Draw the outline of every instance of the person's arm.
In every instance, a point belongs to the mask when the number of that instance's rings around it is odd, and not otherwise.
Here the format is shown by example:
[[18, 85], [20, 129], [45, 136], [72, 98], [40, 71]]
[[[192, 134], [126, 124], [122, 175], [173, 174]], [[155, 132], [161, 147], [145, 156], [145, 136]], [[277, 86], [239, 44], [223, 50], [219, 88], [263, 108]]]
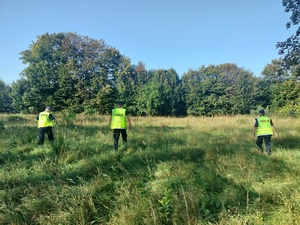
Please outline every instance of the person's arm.
[[258, 122], [256, 118], [255, 121], [255, 122], [253, 130], [253, 136], [255, 137], [257, 133], [258, 126]]
[[278, 135], [276, 129], [274, 125], [272, 125], [272, 128], [274, 133], [274, 137], [277, 137]]
[[38, 121], [39, 119], [39, 115], [37, 115], [35, 119], [35, 121]]
[[254, 127], [253, 131], [253, 135], [255, 138], [257, 131], [257, 127]]
[[49, 116], [50, 120], [51, 120], [55, 121], [55, 117], [51, 114], [49, 114]]
[[275, 127], [271, 118], [270, 121], [273, 131], [274, 135], [274, 137], [277, 137], [278, 135]]

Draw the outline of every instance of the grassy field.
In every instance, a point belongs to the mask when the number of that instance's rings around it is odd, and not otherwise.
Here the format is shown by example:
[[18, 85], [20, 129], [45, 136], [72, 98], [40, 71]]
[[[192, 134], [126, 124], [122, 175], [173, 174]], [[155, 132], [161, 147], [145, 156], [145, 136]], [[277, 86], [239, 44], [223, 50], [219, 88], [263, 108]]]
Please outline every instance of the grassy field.
[[300, 224], [300, 120], [292, 118], [272, 118], [278, 131], [278, 138], [273, 138], [273, 152], [271, 157], [257, 152], [252, 135], [254, 120], [252, 116], [167, 118], [157, 117], [131, 117], [133, 128], [128, 133], [128, 143], [120, 147], [118, 151], [113, 151], [113, 135], [107, 128], [108, 116], [91, 116], [77, 115], [73, 121], [71, 115], [56, 115], [58, 121], [54, 128], [55, 141], [51, 144], [46, 138], [44, 146], [37, 146], [38, 129], [33, 115], [0, 115], [0, 224], [42, 224], [61, 225], [76, 224], [139, 225], [145, 224], [154, 225], [167, 224], [188, 225], [213, 224], [226, 225], [250, 224], [285, 225]]

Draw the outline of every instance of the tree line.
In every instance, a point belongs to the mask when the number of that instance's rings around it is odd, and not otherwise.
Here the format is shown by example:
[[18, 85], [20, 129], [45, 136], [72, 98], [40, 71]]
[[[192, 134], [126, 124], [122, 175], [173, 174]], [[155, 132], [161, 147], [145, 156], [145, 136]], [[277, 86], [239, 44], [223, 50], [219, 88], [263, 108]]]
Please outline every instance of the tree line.
[[[16, 81], [9, 85], [0, 80], [0, 113], [36, 113], [44, 109], [45, 105], [51, 105], [55, 111], [70, 110], [77, 113], [96, 114], [109, 114], [117, 100], [123, 100], [130, 115], [171, 116], [184, 116], [188, 115], [202, 116], [248, 114], [259, 108], [269, 108], [270, 111], [279, 112], [286, 114], [299, 112], [300, 95], [299, 91], [300, 63], [300, 49], [299, 45], [300, 27], [295, 34], [284, 42], [278, 42], [276, 46], [283, 58], [277, 59], [266, 65], [259, 77], [253, 75], [251, 71], [239, 67], [233, 63], [203, 66], [196, 70], [189, 70], [180, 77], [174, 68], [147, 70], [142, 62], [132, 66], [130, 59], [120, 53], [117, 49], [107, 45], [104, 40], [97, 40], [71, 32], [63, 33], [43, 34], [25, 50], [21, 54], [21, 60], [27, 66], [21, 73], [21, 79]], [[287, 24], [287, 28], [298, 24], [300, 20], [300, 2], [291, 0], [282, 0], [286, 12], [292, 12], [291, 21]]]

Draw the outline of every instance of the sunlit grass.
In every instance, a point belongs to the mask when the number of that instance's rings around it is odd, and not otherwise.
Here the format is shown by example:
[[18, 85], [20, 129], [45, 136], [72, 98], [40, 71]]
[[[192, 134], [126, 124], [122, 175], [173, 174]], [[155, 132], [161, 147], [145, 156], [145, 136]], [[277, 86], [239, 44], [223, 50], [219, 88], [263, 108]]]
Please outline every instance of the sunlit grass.
[[300, 224], [300, 168], [299, 164], [300, 154], [300, 125], [297, 118], [282, 118], [272, 117], [279, 134], [278, 138], [272, 138], [273, 150], [271, 157], [257, 151], [252, 133], [254, 118], [250, 116], [214, 117], [188, 117], [182, 118], [160, 117], [131, 117], [133, 128], [128, 131], [128, 143], [121, 146], [118, 151], [113, 150], [113, 141], [112, 132], [108, 130], [108, 116], [97, 115], [87, 116], [78, 114], [70, 125], [62, 123], [63, 115], [56, 114], [57, 120], [54, 129], [55, 142], [51, 143], [46, 138], [44, 146], [37, 146], [38, 129], [33, 115], [0, 115], [5, 128], [1, 129], [0, 152], [0, 224], [167, 224]]

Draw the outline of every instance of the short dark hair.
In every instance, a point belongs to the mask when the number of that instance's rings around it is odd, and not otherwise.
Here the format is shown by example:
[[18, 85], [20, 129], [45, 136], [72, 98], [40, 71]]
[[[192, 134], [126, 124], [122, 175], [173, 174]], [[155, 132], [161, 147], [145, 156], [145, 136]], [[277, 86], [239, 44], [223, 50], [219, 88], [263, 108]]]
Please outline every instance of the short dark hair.
[[119, 105], [123, 105], [123, 102], [122, 101], [118, 101], [117, 104]]
[[262, 108], [260, 111], [259, 109], [259, 114], [265, 114], [265, 112]]

